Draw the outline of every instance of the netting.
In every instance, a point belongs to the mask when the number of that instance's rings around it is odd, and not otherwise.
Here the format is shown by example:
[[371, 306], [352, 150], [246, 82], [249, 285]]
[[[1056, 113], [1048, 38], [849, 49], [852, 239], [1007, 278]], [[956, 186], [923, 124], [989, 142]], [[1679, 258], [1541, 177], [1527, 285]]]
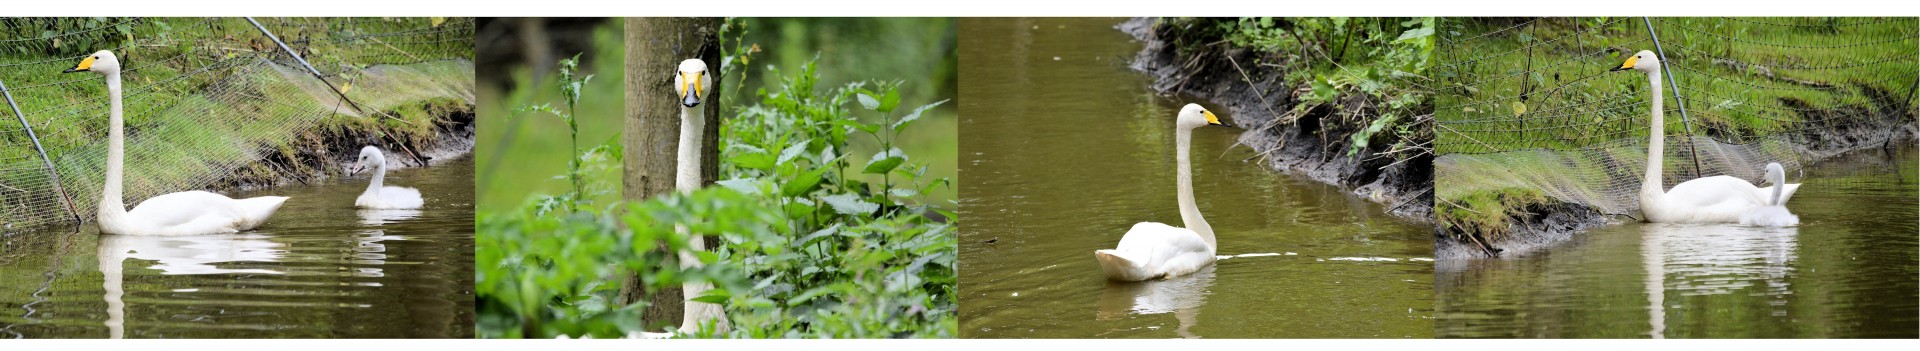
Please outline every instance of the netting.
[[125, 198], [134, 202], [157, 194], [202, 188], [288, 144], [288, 140], [328, 118], [386, 118], [384, 112], [399, 105], [438, 98], [473, 100], [473, 22], [466, 18], [258, 18], [259, 24], [312, 64], [324, 82], [245, 18], [0, 18], [0, 78], [20, 112], [0, 105], [0, 223], [0, 227], [14, 228], [91, 219], [99, 197], [105, 164], [109, 103], [103, 79], [92, 73], [60, 74], [96, 50], [113, 50], [121, 61], [126, 137]]
[[1437, 206], [1479, 192], [1527, 188], [1559, 201], [1589, 206], [1605, 214], [1630, 214], [1638, 210], [1637, 191], [1645, 173], [1651, 97], [1644, 72], [1608, 72], [1639, 50], [1655, 50], [1663, 55], [1669, 82], [1663, 77], [1666, 145], [1664, 161], [1664, 187], [1703, 176], [1729, 175], [1758, 182], [1766, 162], [1780, 162], [1792, 174], [1807, 163], [1845, 151], [1882, 144], [1897, 131], [1912, 128], [1920, 27], [1913, 18], [1469, 18], [1442, 21], [1433, 72], [1442, 92], [1436, 95]]

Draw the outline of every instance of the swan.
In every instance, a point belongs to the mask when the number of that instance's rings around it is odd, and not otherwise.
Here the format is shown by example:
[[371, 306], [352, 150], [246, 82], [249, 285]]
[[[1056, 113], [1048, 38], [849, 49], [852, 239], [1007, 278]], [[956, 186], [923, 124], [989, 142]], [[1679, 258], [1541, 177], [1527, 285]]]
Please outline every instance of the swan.
[[1188, 274], [1214, 263], [1217, 246], [1215, 235], [1196, 207], [1191, 187], [1191, 168], [1189, 162], [1189, 153], [1192, 130], [1206, 125], [1224, 125], [1214, 114], [1197, 104], [1186, 104], [1178, 114], [1176, 124], [1177, 196], [1181, 217], [1187, 228], [1179, 228], [1156, 222], [1143, 222], [1135, 224], [1121, 239], [1115, 249], [1098, 250], [1094, 253], [1108, 279], [1120, 281], [1137, 281]]
[[[677, 151], [676, 190], [683, 193], [690, 193], [701, 188], [701, 149], [705, 123], [704, 112], [697, 107], [712, 84], [711, 77], [707, 76], [707, 66], [701, 59], [687, 59], [680, 63], [673, 84], [676, 94], [681, 98], [681, 128]], [[685, 282], [682, 287], [685, 299], [683, 319], [677, 330], [681, 335], [692, 334], [700, 330], [702, 325], [711, 324], [710, 333], [724, 334], [731, 328], [721, 305], [692, 301], [714, 288], [710, 282]], [[703, 240], [695, 236], [689, 242], [690, 248], [677, 253], [681, 268], [691, 270], [704, 267], [695, 253], [706, 250]], [[628, 337], [652, 339], [674, 337], [673, 333], [658, 333], [638, 332]], [[676, 229], [684, 234], [688, 230], [683, 226]]]
[[[1664, 142], [1663, 97], [1660, 59], [1653, 51], [1643, 50], [1626, 59], [1624, 63], [1611, 71], [1637, 70], [1646, 74], [1649, 80], [1651, 111], [1647, 169], [1640, 193], [1641, 208], [1647, 222], [1666, 223], [1736, 223], [1742, 214], [1767, 204], [1772, 188], [1759, 188], [1744, 180], [1726, 175], [1699, 178], [1683, 182], [1666, 191], [1662, 191], [1662, 161]], [[1783, 203], [1796, 191], [1800, 184], [1775, 184], [1783, 188], [1778, 199]]]
[[90, 55], [62, 73], [91, 72], [104, 76], [110, 99], [110, 130], [105, 181], [97, 213], [99, 226], [102, 233], [124, 235], [169, 236], [234, 233], [255, 228], [264, 223], [289, 197], [265, 196], [238, 200], [207, 191], [185, 191], [151, 197], [138, 204], [131, 210], [125, 210], [122, 197], [124, 142], [120, 68], [117, 58], [111, 51], [103, 50]]
[[420, 193], [417, 189], [404, 187], [390, 186], [383, 186], [386, 167], [384, 155], [378, 147], [369, 145], [363, 148], [356, 162], [349, 169], [349, 175], [356, 174], [365, 170], [370, 167], [374, 169], [373, 176], [366, 190], [356, 200], [355, 205], [362, 208], [375, 209], [417, 209], [422, 207], [423, 201]]
[[1784, 170], [1779, 163], [1769, 163], [1766, 168], [1766, 179], [1774, 185], [1772, 194], [1767, 206], [1760, 207], [1750, 211], [1740, 217], [1740, 223], [1744, 225], [1757, 226], [1782, 227], [1795, 226], [1799, 223], [1798, 217], [1790, 213], [1784, 206], [1784, 187], [1780, 186], [1784, 183]]

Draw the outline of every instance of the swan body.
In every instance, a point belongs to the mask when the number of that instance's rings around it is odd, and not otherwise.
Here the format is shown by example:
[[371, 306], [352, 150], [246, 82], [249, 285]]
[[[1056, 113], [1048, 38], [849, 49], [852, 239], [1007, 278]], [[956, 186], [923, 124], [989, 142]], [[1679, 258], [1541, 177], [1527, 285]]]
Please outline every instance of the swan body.
[[1761, 188], [1739, 178], [1724, 175], [1699, 178], [1680, 183], [1669, 190], [1662, 190], [1662, 161], [1664, 146], [1664, 131], [1662, 82], [1659, 57], [1652, 52], [1643, 50], [1630, 57], [1613, 71], [1634, 70], [1644, 72], [1649, 79], [1651, 111], [1647, 170], [1640, 194], [1641, 208], [1647, 222], [1668, 223], [1737, 223], [1742, 215], [1769, 203], [1769, 195], [1776, 192], [1774, 188], [1779, 186], [1779, 199], [1783, 204], [1801, 185], [1776, 183], [1774, 187]]
[[1772, 195], [1768, 200], [1768, 205], [1751, 210], [1741, 216], [1739, 222], [1744, 225], [1756, 226], [1779, 227], [1797, 226], [1799, 222], [1798, 217], [1790, 213], [1784, 206], [1785, 187], [1780, 186], [1784, 181], [1784, 170], [1779, 163], [1769, 163], [1767, 166], [1766, 177], [1769, 182], [1775, 184], [1772, 188]]
[[355, 205], [362, 208], [375, 209], [417, 209], [423, 207], [423, 200], [419, 191], [414, 188], [391, 186], [383, 186], [386, 172], [386, 163], [383, 154], [378, 147], [369, 145], [363, 148], [355, 164], [350, 167], [349, 174], [356, 174], [370, 167], [374, 170], [373, 176], [367, 188], [356, 200]]
[[277, 196], [267, 196], [236, 200], [219, 194], [203, 191], [185, 191], [151, 197], [138, 204], [131, 210], [125, 209], [122, 195], [124, 166], [124, 140], [120, 69], [116, 56], [110, 51], [102, 50], [91, 55], [63, 73], [90, 72], [103, 75], [108, 89], [110, 105], [110, 130], [105, 180], [97, 213], [100, 228], [103, 233], [122, 235], [171, 236], [232, 233], [253, 229], [263, 224], [289, 198]]
[[1191, 170], [1188, 153], [1193, 129], [1209, 125], [1223, 125], [1213, 113], [1196, 104], [1187, 104], [1179, 114], [1176, 123], [1177, 196], [1185, 229], [1154, 222], [1137, 223], [1122, 238], [1114, 249], [1098, 250], [1094, 253], [1108, 279], [1122, 281], [1138, 281], [1190, 274], [1215, 262], [1217, 246], [1215, 235], [1196, 207], [1191, 188]]

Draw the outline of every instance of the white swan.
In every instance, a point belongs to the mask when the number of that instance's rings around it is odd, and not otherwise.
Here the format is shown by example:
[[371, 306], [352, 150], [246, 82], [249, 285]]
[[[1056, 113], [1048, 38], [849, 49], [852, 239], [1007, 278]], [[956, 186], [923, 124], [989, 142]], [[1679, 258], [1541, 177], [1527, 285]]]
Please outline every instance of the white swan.
[[[1726, 175], [1699, 178], [1681, 183], [1666, 191], [1662, 191], [1662, 162], [1664, 142], [1663, 97], [1660, 59], [1651, 51], [1643, 50], [1630, 57], [1613, 71], [1634, 70], [1644, 72], [1649, 79], [1651, 111], [1647, 169], [1640, 193], [1641, 208], [1648, 222], [1673, 223], [1736, 223], [1741, 215], [1755, 208], [1766, 205], [1772, 188], [1759, 188], [1744, 180]], [[1785, 184], [1779, 200], [1783, 202], [1797, 190], [1800, 184]]]
[[1784, 168], [1778, 163], [1769, 163], [1766, 168], [1766, 179], [1775, 186], [1768, 187], [1773, 190], [1767, 206], [1760, 207], [1750, 211], [1740, 217], [1740, 223], [1744, 225], [1757, 226], [1784, 227], [1799, 225], [1798, 217], [1790, 213], [1784, 206], [1784, 177]]
[[417, 189], [404, 187], [390, 186], [383, 186], [386, 169], [386, 163], [384, 155], [378, 147], [369, 145], [363, 148], [356, 162], [349, 169], [349, 175], [356, 174], [365, 170], [370, 167], [375, 170], [366, 190], [356, 200], [355, 205], [362, 208], [375, 209], [417, 209], [422, 207], [423, 201], [420, 193]]
[[288, 198], [277, 196], [267, 196], [236, 200], [222, 195], [204, 191], [187, 191], [154, 196], [138, 204], [131, 210], [125, 210], [122, 195], [124, 145], [123, 122], [120, 81], [120, 67], [114, 54], [102, 49], [62, 73], [91, 72], [104, 76], [109, 93], [110, 107], [110, 130], [105, 181], [97, 214], [101, 233], [124, 235], [191, 235], [229, 233], [252, 229], [264, 223]]
[[[705, 119], [703, 110], [697, 108], [712, 84], [711, 77], [707, 76], [707, 67], [701, 59], [687, 59], [680, 63], [673, 83], [676, 94], [682, 99], [681, 116], [681, 131], [677, 148], [676, 190], [686, 194], [701, 188], [701, 150]], [[677, 329], [679, 334], [692, 334], [700, 330], [703, 324], [712, 326], [709, 332], [716, 334], [726, 333], [730, 328], [723, 307], [717, 304], [690, 301], [714, 288], [710, 282], [687, 282], [683, 284], [684, 308], [683, 320]], [[704, 266], [694, 253], [706, 250], [703, 239], [694, 236], [689, 242], [691, 248], [678, 253], [681, 269], [697, 269]], [[674, 338], [674, 333], [660, 333], [639, 332], [628, 335], [632, 338]], [[676, 227], [680, 232], [685, 233], [686, 227]]]
[[1097, 250], [1095, 255], [1107, 277], [1112, 280], [1137, 281], [1188, 274], [1214, 263], [1217, 246], [1215, 235], [1196, 207], [1191, 187], [1191, 171], [1188, 156], [1192, 130], [1206, 125], [1223, 125], [1213, 113], [1196, 104], [1187, 104], [1179, 113], [1176, 122], [1177, 197], [1181, 216], [1186, 228], [1179, 228], [1156, 222], [1142, 222], [1135, 225], [1124, 235], [1115, 249]]

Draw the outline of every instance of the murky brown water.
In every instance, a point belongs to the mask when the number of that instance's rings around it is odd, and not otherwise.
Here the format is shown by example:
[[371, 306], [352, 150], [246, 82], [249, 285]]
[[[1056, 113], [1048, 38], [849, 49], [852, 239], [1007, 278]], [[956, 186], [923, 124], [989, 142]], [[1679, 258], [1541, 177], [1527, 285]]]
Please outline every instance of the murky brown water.
[[1219, 236], [1219, 255], [1274, 253], [1278, 256], [1228, 258], [1197, 274], [1161, 281], [1120, 284], [1106, 281], [1091, 252], [1112, 247], [1136, 221], [1179, 222], [1175, 197], [1173, 116], [1184, 102], [1160, 97], [1149, 91], [1147, 78], [1125, 67], [1142, 44], [1112, 27], [1123, 19], [1060, 18], [1056, 19], [961, 19], [961, 176], [968, 185], [961, 195], [961, 215], [967, 222], [961, 232], [960, 291], [962, 335], [969, 338], [1367, 337], [1376, 338], [1420, 338], [1432, 336], [1432, 235], [1428, 225], [1385, 215], [1382, 206], [1356, 198], [1335, 187], [1270, 171], [1245, 160], [1253, 151], [1233, 145], [1238, 129], [1211, 127], [1194, 131], [1192, 156], [1197, 204]]
[[292, 186], [228, 195], [234, 197], [276, 195], [292, 197], [263, 228], [239, 234], [175, 237], [101, 235], [95, 226], [0, 234], [0, 338], [467, 338], [473, 336], [473, 161], [465, 157], [429, 167], [389, 172], [387, 184], [419, 188], [428, 206], [420, 210], [358, 210], [352, 204], [367, 183], [366, 175], [307, 186]]

